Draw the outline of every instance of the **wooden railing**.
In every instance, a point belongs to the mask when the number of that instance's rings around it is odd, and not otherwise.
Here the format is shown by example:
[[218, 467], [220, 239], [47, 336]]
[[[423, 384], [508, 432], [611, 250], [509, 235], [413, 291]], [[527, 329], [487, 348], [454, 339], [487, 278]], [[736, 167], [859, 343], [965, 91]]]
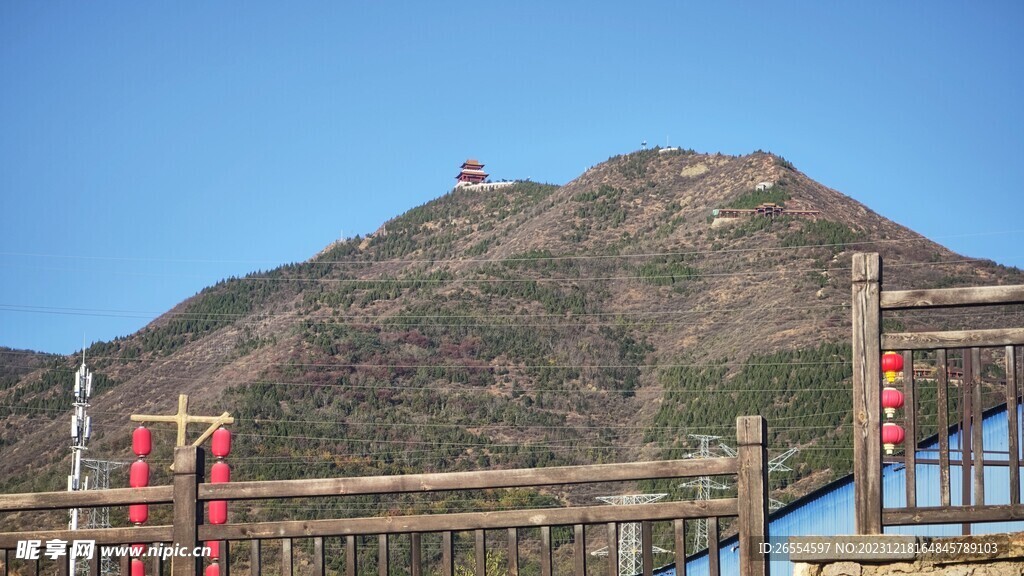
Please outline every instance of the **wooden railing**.
[[[1024, 519], [1024, 507], [1020, 502], [1020, 474], [1018, 405], [1019, 399], [1018, 347], [1024, 344], [1024, 327], [887, 333], [882, 330], [882, 312], [918, 309], [1024, 304], [1024, 286], [1011, 286], [889, 291], [881, 291], [881, 260], [878, 254], [854, 254], [852, 276], [854, 457], [856, 525], [859, 534], [880, 534], [885, 525], [941, 524], [962, 523], [965, 534], [969, 532], [969, 523]], [[905, 464], [905, 507], [883, 509], [881, 423], [881, 351], [899, 351], [903, 357], [904, 424], [906, 431], [903, 455], [895, 459]], [[982, 348], [997, 348], [1004, 356], [1004, 378], [995, 384], [1005, 386], [1007, 441], [1006, 460], [986, 458], [983, 433]], [[920, 387], [914, 372], [914, 351], [933, 351], [935, 366], [935, 425], [937, 436], [937, 457], [925, 462], [918, 460], [918, 442], [923, 440], [920, 428]], [[939, 466], [939, 506], [918, 506], [917, 473], [921, 464]], [[1008, 503], [986, 504], [985, 467], [1006, 466], [1008, 470]], [[957, 373], [949, 364], [952, 355], [962, 358], [962, 377], [958, 385], [959, 422], [950, 420], [950, 373]], [[962, 476], [960, 505], [951, 505], [950, 466], [958, 467]], [[950, 430], [959, 435], [959, 446], [954, 450], [950, 445]]]
[[[346, 576], [358, 575], [357, 536], [378, 535], [378, 575], [385, 576], [392, 572], [391, 537], [409, 535], [408, 573], [413, 576], [423, 575], [422, 535], [440, 532], [442, 545], [441, 575], [455, 575], [454, 533], [473, 532], [476, 576], [486, 576], [486, 531], [503, 531], [507, 536], [507, 574], [519, 576], [519, 529], [540, 528], [540, 576], [553, 575], [551, 529], [559, 526], [572, 527], [574, 575], [586, 576], [586, 532], [595, 528], [607, 535], [609, 576], [618, 574], [618, 531], [621, 524], [641, 522], [644, 575], [653, 574], [652, 522], [671, 522], [676, 544], [674, 552], [679, 575], [685, 574], [685, 519], [709, 519], [711, 574], [718, 575], [718, 518], [736, 517], [740, 551], [740, 575], [768, 575], [768, 565], [758, 546], [767, 539], [767, 509], [766, 422], [759, 416], [737, 418], [737, 453], [736, 457], [510, 470], [212, 484], [203, 483], [203, 451], [190, 446], [175, 449], [173, 486], [86, 492], [0, 495], [0, 512], [67, 509], [145, 503], [174, 505], [172, 525], [82, 530], [43, 530], [0, 533], [3, 566], [0, 576], [8, 576], [10, 552], [23, 539], [95, 540], [97, 544], [167, 543], [191, 549], [206, 541], [221, 541], [220, 574], [228, 576], [230, 554], [243, 545], [250, 556], [250, 575], [261, 575], [261, 540], [281, 540], [281, 576], [293, 576], [293, 539], [312, 539], [312, 571], [315, 576], [325, 575], [325, 537], [345, 538]], [[389, 495], [633, 481], [722, 475], [736, 476], [738, 497], [710, 500], [674, 501], [618, 506], [589, 506], [396, 516], [273, 521], [211, 525], [203, 522], [203, 503], [212, 500], [254, 501], [363, 495]], [[172, 576], [194, 576], [200, 574], [202, 558], [176, 558], [171, 569]], [[57, 572], [66, 576], [69, 563], [63, 562]], [[93, 560], [93, 574], [98, 574], [98, 553]]]

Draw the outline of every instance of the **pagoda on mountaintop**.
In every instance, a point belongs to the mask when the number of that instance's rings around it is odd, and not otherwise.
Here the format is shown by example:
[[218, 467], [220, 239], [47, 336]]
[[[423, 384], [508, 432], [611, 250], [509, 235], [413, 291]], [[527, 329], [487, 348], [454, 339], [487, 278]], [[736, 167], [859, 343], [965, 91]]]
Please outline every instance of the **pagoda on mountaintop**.
[[483, 183], [489, 175], [483, 171], [484, 164], [472, 158], [467, 160], [462, 164], [460, 173], [455, 177], [458, 182], [456, 186], [462, 186]]

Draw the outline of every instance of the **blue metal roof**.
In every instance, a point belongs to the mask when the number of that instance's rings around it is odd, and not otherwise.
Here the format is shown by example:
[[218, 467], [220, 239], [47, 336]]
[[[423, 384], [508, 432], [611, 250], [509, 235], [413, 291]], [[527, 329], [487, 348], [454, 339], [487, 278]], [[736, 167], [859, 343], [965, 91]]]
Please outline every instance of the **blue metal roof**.
[[[795, 536], [826, 536], [855, 534], [854, 515], [853, 477], [848, 475], [774, 512], [770, 517], [769, 532], [772, 540]], [[1008, 460], [1008, 443], [1006, 411], [1004, 407], [990, 411], [983, 417], [983, 441], [987, 460]], [[883, 467], [883, 506], [889, 508], [906, 506], [904, 465], [891, 465]], [[938, 465], [918, 463], [917, 468], [917, 492], [918, 506], [940, 506]], [[985, 470], [985, 504], [1009, 504], [1009, 469], [1005, 466], [987, 466]], [[885, 527], [885, 533], [930, 536], [961, 535], [961, 524], [948, 525]], [[720, 548], [720, 566], [722, 574], [737, 574], [739, 553], [735, 537], [722, 541]], [[1024, 521], [972, 524], [972, 533], [978, 534], [1024, 531]], [[961, 505], [961, 466], [950, 465], [951, 504]], [[704, 576], [708, 574], [706, 551], [687, 560], [687, 575]], [[771, 573], [775, 576], [792, 574], [792, 563], [781, 558], [771, 562]], [[937, 440], [933, 439], [918, 448], [918, 458], [937, 459]], [[950, 433], [950, 448], [956, 458], [960, 443], [960, 433]], [[673, 563], [654, 572], [661, 576], [675, 576], [675, 567]], [[1024, 407], [1018, 406], [1019, 421], [1024, 421]]]

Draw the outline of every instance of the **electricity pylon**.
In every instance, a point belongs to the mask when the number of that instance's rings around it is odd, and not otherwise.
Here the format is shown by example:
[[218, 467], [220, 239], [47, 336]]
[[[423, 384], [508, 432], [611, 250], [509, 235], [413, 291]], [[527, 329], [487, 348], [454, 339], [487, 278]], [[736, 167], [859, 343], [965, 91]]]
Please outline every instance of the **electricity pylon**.
[[[720, 436], [700, 435], [689, 435], [699, 441], [698, 452], [687, 454], [685, 458], [705, 458], [721, 456], [736, 457], [737, 453], [733, 448], [721, 442], [717, 442], [717, 448], [722, 454], [716, 453], [711, 446], [712, 442], [719, 440]], [[680, 484], [680, 487], [697, 489], [697, 500], [710, 500], [712, 491], [719, 491], [729, 489], [727, 485], [713, 480], [709, 477], [705, 476]], [[768, 471], [769, 475], [774, 472], [789, 472], [793, 470], [785, 464], [786, 460], [798, 452], [799, 448], [792, 448], [768, 461]], [[703, 518], [696, 520], [697, 529], [694, 535], [694, 550], [700, 550], [708, 547], [707, 519]], [[785, 504], [777, 500], [769, 498], [769, 510], [776, 510], [780, 508]]]
[[[785, 464], [786, 460], [795, 454], [799, 452], [799, 448], [792, 448], [781, 454], [769, 460], [768, 465], [768, 472], [769, 476], [774, 472], [790, 472], [793, 470]], [[775, 499], [769, 498], [769, 510], [773, 511], [781, 508], [785, 505], [780, 501]]]
[[[680, 484], [680, 488], [695, 488], [697, 492], [696, 500], [712, 500], [712, 492], [726, 490], [730, 487], [707, 476], [702, 476]], [[691, 434], [690, 437], [695, 439], [700, 443], [697, 452], [687, 454], [685, 458], [699, 458], [703, 459], [722, 456], [711, 448], [711, 443], [721, 438], [720, 436], [702, 435], [695, 435]], [[696, 528], [693, 543], [695, 552], [708, 547], [708, 523], [706, 518], [696, 519]], [[726, 456], [736, 457], [736, 452], [731, 447], [719, 442], [718, 447]]]
[[[82, 463], [85, 467], [94, 472], [91, 477], [92, 483], [89, 490], [104, 490], [110, 488], [110, 477], [111, 471], [129, 465], [131, 462], [93, 459], [83, 459]], [[87, 529], [110, 528], [109, 507], [91, 508]], [[102, 556], [100, 564], [100, 575], [91, 575], [95, 576], [116, 574], [121, 569], [112, 557]], [[84, 565], [85, 570], [79, 570], [79, 574], [88, 574], [88, 566]]]
[[[633, 576], [643, 571], [642, 556], [643, 552], [640, 525], [639, 523], [622, 523], [620, 527], [618, 542], [618, 576]], [[654, 502], [668, 496], [664, 493], [652, 494], [619, 495], [595, 497], [601, 501], [613, 505], [645, 504]], [[595, 556], [607, 556], [609, 551], [607, 546], [590, 553]], [[669, 553], [669, 551], [652, 545], [652, 553]]]

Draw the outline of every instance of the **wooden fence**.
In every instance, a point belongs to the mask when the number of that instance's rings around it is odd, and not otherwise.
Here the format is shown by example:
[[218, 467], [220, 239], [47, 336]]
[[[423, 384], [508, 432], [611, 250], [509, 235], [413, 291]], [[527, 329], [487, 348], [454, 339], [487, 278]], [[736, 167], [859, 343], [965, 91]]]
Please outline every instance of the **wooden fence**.
[[[878, 254], [854, 254], [852, 272], [854, 476], [857, 532], [861, 534], [881, 534], [885, 525], [950, 524], [962, 523], [965, 533], [969, 533], [969, 523], [1024, 519], [1024, 507], [1020, 502], [1020, 471], [1018, 406], [1019, 402], [1018, 346], [1024, 345], [1024, 327], [923, 332], [883, 332], [882, 311], [1024, 304], [1024, 286], [1004, 286], [894, 291], [881, 291], [881, 260]], [[905, 465], [905, 508], [883, 508], [881, 420], [881, 350], [902, 352], [905, 403], [904, 420], [906, 434], [904, 455], [896, 459]], [[1004, 378], [994, 384], [1003, 385], [1007, 410], [1008, 448], [1005, 459], [986, 459], [982, 421], [982, 351], [986, 347], [1003, 355]], [[920, 390], [914, 369], [914, 351], [931, 351], [935, 364], [935, 424], [938, 438], [937, 459], [928, 462], [918, 461], [917, 446], [922, 437], [919, 425]], [[917, 475], [919, 464], [939, 465], [940, 506], [918, 506]], [[1009, 503], [986, 504], [984, 471], [986, 466], [1009, 466]], [[962, 491], [959, 505], [951, 505], [950, 466], [960, 468]], [[950, 422], [950, 402], [955, 400], [960, 408], [959, 422]], [[951, 398], [951, 374], [960, 375], [955, 398]], [[950, 447], [950, 430], [960, 434], [957, 450]], [[949, 365], [953, 355], [961, 360], [962, 368]]]
[[[586, 528], [601, 530], [608, 536], [608, 575], [618, 574], [618, 531], [621, 523], [642, 523], [643, 575], [652, 575], [652, 521], [672, 522], [678, 575], [685, 576], [685, 520], [708, 518], [711, 574], [718, 575], [718, 518], [737, 517], [741, 576], [768, 575], [768, 564], [759, 552], [759, 543], [767, 541], [767, 511], [766, 422], [759, 416], [737, 418], [737, 456], [731, 457], [511, 470], [209, 484], [203, 482], [203, 451], [189, 446], [175, 449], [173, 485], [80, 492], [60, 492], [0, 495], [0, 512], [51, 510], [149, 503], [174, 505], [172, 525], [82, 530], [43, 530], [0, 533], [1, 576], [7, 576], [17, 542], [27, 539], [95, 540], [98, 545], [133, 543], [167, 543], [192, 549], [206, 541], [221, 541], [220, 575], [228, 576], [230, 554], [250, 553], [250, 574], [261, 574], [261, 540], [281, 540], [281, 576], [294, 576], [293, 539], [312, 539], [312, 575], [325, 575], [324, 537], [344, 537], [347, 576], [359, 574], [356, 536], [378, 535], [378, 576], [388, 576], [396, 559], [391, 557], [389, 538], [409, 534], [409, 556], [399, 561], [411, 576], [422, 576], [421, 537], [428, 533], [441, 533], [442, 546], [441, 575], [454, 576], [453, 533], [473, 532], [475, 545], [475, 576], [486, 576], [486, 531], [504, 531], [507, 536], [507, 574], [519, 576], [519, 529], [540, 528], [540, 576], [553, 575], [551, 528], [558, 526], [573, 527], [574, 576], [587, 575]], [[593, 506], [399, 516], [274, 521], [212, 525], [203, 522], [203, 503], [214, 500], [274, 501], [283, 499], [362, 495], [389, 495], [633, 481], [721, 475], [736, 476], [737, 498], [612, 506]], [[195, 576], [201, 573], [202, 559], [176, 558], [171, 569], [172, 576]], [[69, 568], [66, 561], [55, 567], [58, 574], [66, 576]], [[98, 552], [93, 558], [91, 574], [98, 574]], [[41, 575], [39, 561], [35, 563], [35, 576]], [[159, 561], [151, 574], [163, 571]], [[122, 572], [127, 569], [127, 560], [121, 560]]]

